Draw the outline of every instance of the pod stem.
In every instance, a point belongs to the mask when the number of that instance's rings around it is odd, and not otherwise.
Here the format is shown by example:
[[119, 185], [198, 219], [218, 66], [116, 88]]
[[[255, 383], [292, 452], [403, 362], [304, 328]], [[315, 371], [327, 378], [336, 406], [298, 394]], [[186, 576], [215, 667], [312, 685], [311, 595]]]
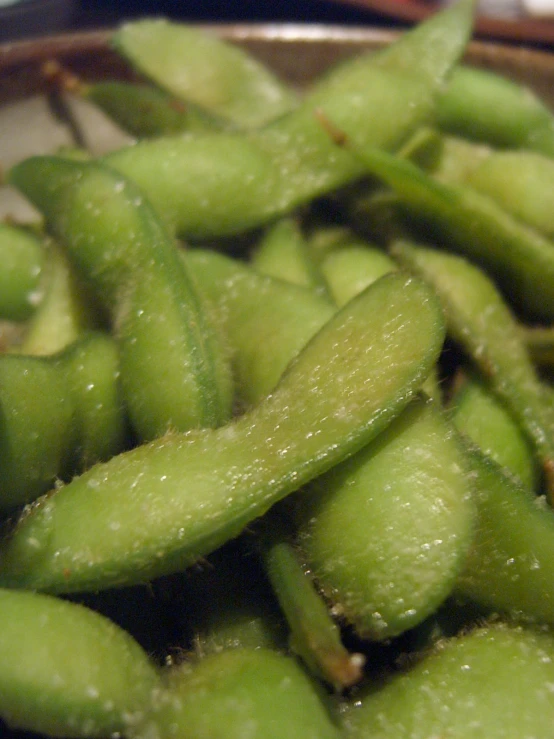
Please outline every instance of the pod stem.
[[316, 590], [310, 576], [303, 568], [289, 539], [285, 520], [279, 515], [273, 513], [266, 517], [261, 543], [262, 559], [268, 577], [291, 630], [291, 645], [311, 671], [331, 684], [337, 691], [341, 691], [359, 682], [363, 676], [364, 656], [357, 653], [350, 653], [342, 643], [339, 628], [332, 618], [327, 606]]

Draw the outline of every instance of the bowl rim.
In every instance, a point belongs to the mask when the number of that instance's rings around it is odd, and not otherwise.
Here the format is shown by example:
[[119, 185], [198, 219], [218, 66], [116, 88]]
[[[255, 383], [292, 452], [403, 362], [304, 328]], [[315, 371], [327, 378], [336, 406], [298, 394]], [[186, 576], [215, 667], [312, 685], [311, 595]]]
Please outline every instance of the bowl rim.
[[[524, 16], [512, 18], [497, 17], [483, 13], [477, 16], [475, 30], [478, 37], [541, 44], [554, 42], [554, 23], [552, 18]], [[361, 10], [377, 12], [388, 18], [405, 23], [418, 23], [423, 20], [438, 9], [440, 3], [427, 0], [330, 0], [335, 4], [348, 6]]]
[[[35, 90], [39, 89], [40, 67], [47, 60], [55, 58], [68, 63], [72, 61], [101, 58], [104, 63], [104, 78], [111, 67], [117, 76], [137, 77], [110, 46], [109, 41], [116, 28], [102, 28], [93, 30], [72, 31], [0, 43], [0, 104], [26, 94], [30, 78], [34, 79]], [[272, 46], [294, 50], [295, 46], [311, 46], [319, 50], [340, 48], [353, 53], [368, 48], [379, 48], [392, 42], [406, 30], [369, 26], [350, 26], [327, 24], [293, 23], [202, 23], [195, 26], [214, 33], [227, 40], [244, 45], [254, 51]], [[464, 62], [504, 73], [545, 93], [554, 102], [554, 53], [525, 45], [477, 39], [469, 42]], [[22, 73], [22, 79], [18, 81], [18, 73]]]

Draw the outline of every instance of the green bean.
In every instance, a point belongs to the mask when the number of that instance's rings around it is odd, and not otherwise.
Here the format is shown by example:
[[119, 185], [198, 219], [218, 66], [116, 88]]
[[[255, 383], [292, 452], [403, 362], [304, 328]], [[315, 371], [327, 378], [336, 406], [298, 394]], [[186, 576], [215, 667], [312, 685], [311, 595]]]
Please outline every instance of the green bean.
[[317, 479], [308, 493], [295, 499], [298, 522], [298, 540], [309, 569], [337, 612], [363, 637], [380, 640], [390, 638], [416, 626], [432, 613], [450, 593], [463, 566], [473, 537], [474, 509], [465, 475], [464, 461], [449, 425], [433, 402], [416, 400], [373, 442], [353, 457]]
[[339, 628], [332, 618], [326, 604], [316, 591], [310, 575], [304, 571], [297, 553], [290, 542], [287, 527], [277, 514], [271, 514], [266, 518], [260, 542], [265, 569], [291, 630], [291, 646], [293, 651], [298, 654], [313, 675], [325, 680], [339, 692], [361, 680], [364, 657], [360, 654], [350, 654], [342, 642]]
[[68, 161], [46, 156], [27, 159], [12, 170], [11, 179], [44, 214], [49, 225], [110, 315], [120, 348], [121, 383], [133, 426], [142, 439], [152, 439], [173, 428], [184, 430], [192, 427], [221, 424], [229, 417], [232, 393], [225, 353], [205, 311], [190, 282], [177, 247], [139, 191], [120, 175], [97, 163]]
[[358, 151], [361, 160], [365, 162], [368, 171], [384, 180], [399, 196], [403, 207], [416, 217], [424, 220], [445, 243], [479, 262], [497, 278], [500, 285], [519, 308], [535, 317], [548, 320], [554, 317], [554, 250], [552, 242], [518, 221], [488, 198], [471, 189], [440, 183], [409, 162], [373, 148]]
[[[179, 739], [185, 736], [189, 739], [242, 739], [247, 736], [274, 739], [337, 739], [341, 734], [331, 719], [321, 691], [309, 679], [293, 659], [260, 647], [260, 649], [231, 649], [211, 655], [197, 664], [183, 664], [169, 675], [168, 686], [153, 721], [160, 739]], [[139, 735], [137, 739], [147, 739], [148, 734]]]
[[106, 737], [121, 732], [132, 736], [148, 716], [157, 694], [162, 691], [162, 682], [155, 667], [135, 641], [106, 618], [80, 605], [37, 593], [0, 590], [0, 715], [11, 727], [44, 733], [56, 737]]
[[139, 71], [183, 101], [188, 101], [243, 128], [256, 128], [291, 110], [296, 104], [296, 95], [268, 69], [245, 51], [193, 26], [169, 22], [163, 19], [145, 19], [124, 24], [112, 37], [112, 46]]
[[476, 535], [464, 568], [456, 584], [457, 591], [482, 605], [501, 613], [508, 613], [515, 617], [554, 625], [554, 514], [544, 501], [533, 497], [496, 463], [476, 448], [468, 448], [467, 452], [478, 513]]
[[224, 428], [169, 435], [101, 463], [46, 498], [22, 518], [0, 548], [0, 582], [6, 585], [56, 591], [92, 590], [143, 581], [184, 568], [232, 538], [270, 506], [369, 442], [405, 407], [434, 364], [444, 338], [443, 314], [432, 292], [415, 279], [393, 273], [380, 279], [335, 315], [291, 363], [274, 392], [254, 408]]
[[101, 334], [89, 334], [62, 352], [46, 357], [36, 357], [12, 354], [0, 356], [0, 410], [2, 417], [0, 437], [0, 509], [6, 509], [33, 500], [51, 487], [57, 478], [66, 478], [100, 460], [106, 460], [123, 448], [127, 429], [118, 380], [119, 369], [117, 349], [110, 338]]
[[382, 54], [365, 56], [342, 65], [313, 88], [298, 108], [252, 135], [224, 134], [183, 136], [142, 142], [109, 155], [106, 161], [139, 185], [165, 222], [182, 236], [203, 237], [231, 234], [260, 225], [291, 211], [297, 206], [362, 176], [365, 170], [351, 153], [336, 148], [322, 125], [322, 115], [349, 131], [355, 131], [358, 144], [397, 148], [420, 125], [432, 116], [436, 97], [446, 77], [465, 47], [472, 21], [473, 0], [463, 0], [402, 37]]
[[475, 375], [465, 378], [462, 385], [455, 394], [451, 402], [451, 416], [456, 427], [482, 449], [484, 453], [490, 456], [500, 465], [511, 471], [525, 487], [534, 492], [538, 486], [538, 472], [531, 446], [507, 410], [491, 392], [484, 382]]
[[44, 254], [44, 248], [40, 238], [30, 231], [0, 222], [0, 318], [16, 321], [22, 321], [30, 317], [35, 310], [42, 297], [40, 290], [41, 279], [45, 261]]
[[489, 739], [507, 739], [511, 737], [546, 737], [551, 733], [554, 696], [551, 687], [554, 677], [554, 642], [551, 634], [496, 624], [491, 624], [456, 638], [439, 642], [435, 650], [406, 672], [394, 678], [378, 692], [367, 691], [345, 715], [345, 732], [347, 737], [390, 739], [427, 739], [434, 737]]
[[449, 334], [465, 349], [497, 397], [505, 404], [529, 441], [540, 464], [548, 490], [552, 493], [554, 482], [554, 438], [551, 412], [545, 404], [543, 390], [512, 315], [492, 281], [478, 268], [459, 256], [412, 245], [407, 242], [399, 242], [393, 246], [394, 253], [400, 260], [433, 285], [443, 304]]
[[554, 117], [546, 105], [527, 87], [492, 72], [475, 68], [460, 66], [453, 73], [443, 95], [439, 98], [437, 116], [440, 127], [457, 135], [489, 143], [494, 146], [501, 147], [531, 149], [550, 156], [554, 155]]

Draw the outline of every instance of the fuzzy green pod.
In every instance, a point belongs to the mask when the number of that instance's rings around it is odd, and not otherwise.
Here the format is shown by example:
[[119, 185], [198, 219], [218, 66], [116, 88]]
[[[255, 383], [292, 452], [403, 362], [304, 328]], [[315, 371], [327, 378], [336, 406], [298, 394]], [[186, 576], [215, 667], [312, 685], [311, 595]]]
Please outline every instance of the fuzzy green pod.
[[138, 644], [125, 632], [104, 617], [82, 606], [46, 595], [0, 589], [0, 716], [10, 726], [58, 737], [96, 737], [100, 739], [118, 732], [133, 736], [137, 727], [144, 722], [162, 686], [158, 671]]
[[538, 471], [531, 446], [519, 427], [505, 407], [493, 394], [483, 381], [474, 375], [467, 378], [452, 398], [450, 407], [452, 420], [458, 429], [468, 437], [499, 464], [509, 470], [531, 491], [536, 490], [538, 481]]
[[435, 611], [450, 594], [463, 567], [473, 538], [475, 511], [465, 473], [464, 456], [460, 453], [454, 432], [434, 402], [415, 399], [380, 436], [351, 458], [318, 478], [307, 494], [296, 496], [294, 501], [298, 530], [298, 543], [309, 569], [334, 608], [362, 637], [379, 640], [390, 638], [416, 626]]
[[184, 664], [172, 671], [167, 680], [167, 688], [153, 721], [161, 739], [181, 739], [184, 735], [189, 739], [243, 739], [247, 736], [269, 739], [339, 739], [339, 728], [333, 723], [322, 692], [307, 676], [294, 659], [265, 648], [253, 649], [229, 649], [209, 656], [196, 664]]
[[488, 143], [498, 148], [517, 148], [534, 150], [550, 156], [554, 155], [554, 116], [546, 104], [528, 87], [488, 70], [459, 65], [453, 72], [448, 85], [438, 100], [437, 119], [442, 129], [467, 138]]
[[554, 249], [551, 241], [515, 218], [488, 197], [470, 188], [439, 182], [412, 163], [373, 148], [357, 151], [360, 158], [367, 165], [367, 171], [378, 177], [395, 190], [402, 208], [429, 229], [439, 239], [480, 264], [494, 276], [499, 285], [519, 309], [532, 317], [549, 320], [554, 316]]
[[138, 184], [168, 226], [185, 238], [227, 235], [264, 224], [319, 196], [362, 176], [365, 170], [351, 153], [337, 148], [330, 138], [326, 121], [356, 134], [355, 139], [360, 146], [372, 145], [394, 150], [433, 115], [436, 97], [445, 79], [463, 51], [470, 35], [473, 16], [473, 0], [462, 0], [404, 35], [393, 45], [379, 54], [368, 54], [341, 65], [316, 84], [296, 109], [250, 135], [228, 133], [169, 137], [140, 143], [109, 155], [105, 161]]
[[188, 268], [198, 288], [211, 302], [216, 315], [229, 342], [238, 402], [248, 406], [258, 402], [274, 388], [287, 365], [313, 336], [335, 313], [333, 306], [327, 298], [311, 290], [260, 274], [247, 264], [215, 252], [192, 248], [183, 255]]
[[377, 692], [369, 690], [345, 715], [345, 735], [354, 739], [427, 739], [431, 737], [447, 737], [451, 739], [509, 739], [513, 737], [546, 737], [551, 734], [554, 705], [554, 641], [551, 633], [528, 630], [498, 623], [481, 628], [456, 638], [440, 642], [435, 649], [404, 673], [394, 678]]
[[22, 321], [28, 319], [34, 312], [42, 297], [41, 281], [45, 263], [44, 246], [41, 239], [35, 234], [21, 227], [0, 223], [0, 318], [16, 321]]
[[231, 411], [232, 391], [226, 354], [208, 313], [192, 285], [176, 244], [159, 221], [156, 214], [138, 189], [119, 174], [96, 162], [79, 162], [46, 156], [27, 159], [12, 170], [10, 179], [45, 215], [48, 225], [64, 246], [72, 261], [109, 314], [120, 350], [121, 382], [131, 421], [140, 438], [151, 439], [173, 429], [186, 430], [190, 428], [219, 425], [227, 420]]
[[245, 50], [219, 39], [216, 35], [190, 25], [181, 24], [162, 19], [144, 19], [124, 24], [112, 37], [112, 46], [140, 72], [180, 100], [191, 103], [207, 112], [241, 128], [257, 128], [289, 111], [297, 105], [296, 93]]
[[92, 590], [140, 582], [185, 568], [232, 538], [281, 499], [368, 443], [407, 405], [435, 363], [445, 335], [442, 311], [433, 293], [417, 279], [394, 273], [383, 277], [337, 313], [292, 361], [273, 394], [227, 426], [182, 434], [172, 434], [119, 455], [76, 478], [34, 507], [2, 542], [0, 549], [0, 583], [53, 591]]
[[491, 459], [483, 455], [478, 449], [468, 448], [466, 452], [471, 474], [477, 513], [476, 534], [463, 570], [456, 585], [457, 591], [481, 605], [497, 612], [507, 613], [516, 618], [554, 625], [554, 514], [543, 498], [533, 496]]
[[399, 260], [432, 285], [443, 304], [450, 336], [463, 347], [493, 392], [507, 408], [532, 446], [549, 490], [554, 487], [554, 440], [551, 409], [545, 401], [543, 389], [511, 311], [491, 279], [478, 267], [462, 257], [438, 250], [415, 245], [408, 242], [397, 242], [392, 249]]
[[0, 447], [0, 509], [7, 509], [32, 501], [52, 487], [57, 479], [67, 479], [102, 459], [106, 460], [123, 449], [127, 439], [127, 420], [119, 383], [119, 355], [115, 343], [109, 336], [99, 333], [87, 334], [61, 352], [45, 357], [39, 357], [11, 354], [0, 356]]

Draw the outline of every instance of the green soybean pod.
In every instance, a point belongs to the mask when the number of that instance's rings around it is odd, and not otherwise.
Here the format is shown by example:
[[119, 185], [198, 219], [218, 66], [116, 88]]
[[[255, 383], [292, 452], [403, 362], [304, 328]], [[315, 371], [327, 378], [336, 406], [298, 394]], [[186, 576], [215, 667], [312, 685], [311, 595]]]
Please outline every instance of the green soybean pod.
[[551, 688], [554, 678], [554, 641], [551, 633], [493, 623], [460, 636], [439, 642], [434, 650], [401, 675], [394, 677], [379, 690], [368, 690], [345, 715], [345, 736], [354, 739], [427, 739], [431, 737], [448, 737], [452, 739], [508, 739], [512, 737], [546, 737], [551, 734], [554, 705], [554, 692]]
[[250, 262], [254, 268], [263, 274], [276, 278], [285, 280], [304, 287], [316, 289], [322, 292], [326, 291], [325, 283], [317, 265], [311, 257], [309, 247], [297, 221], [292, 218], [283, 218], [268, 227], [251, 256]]
[[554, 117], [551, 111], [529, 88], [490, 71], [460, 65], [454, 71], [445, 90], [438, 101], [437, 116], [439, 126], [445, 130], [466, 138], [487, 142], [496, 147], [531, 149], [550, 156], [554, 155]]
[[467, 446], [465, 450], [472, 479], [477, 513], [476, 534], [466, 562], [456, 585], [456, 591], [484, 607], [502, 613], [507, 613], [516, 618], [554, 625], [554, 514], [543, 498], [533, 497], [497, 464], [478, 449]]
[[146, 719], [163, 684], [156, 668], [142, 649], [129, 635], [104, 617], [80, 605], [41, 594], [0, 589], [0, 717], [11, 727], [40, 733], [55, 737], [103, 738], [118, 733], [133, 736]]
[[364, 245], [347, 247], [333, 251], [324, 258], [321, 264], [321, 269], [335, 303], [340, 307], [380, 277], [397, 268], [394, 260], [382, 250], [368, 244]]
[[45, 263], [44, 246], [40, 238], [29, 230], [19, 227], [0, 223], [0, 317], [8, 320], [21, 321], [28, 319], [33, 313], [41, 299], [41, 279]]
[[49, 489], [58, 478], [65, 479], [100, 460], [106, 460], [123, 449], [127, 434], [127, 424], [119, 383], [119, 360], [117, 348], [109, 336], [98, 333], [86, 335], [63, 351], [47, 357], [39, 357], [11, 354], [0, 356], [0, 412], [3, 418], [0, 433], [0, 509], [7, 509], [31, 501]]
[[287, 365], [313, 336], [334, 314], [335, 308], [327, 298], [311, 290], [260, 274], [249, 265], [213, 251], [191, 248], [182, 255], [197, 286], [210, 301], [228, 339], [238, 402], [247, 406], [257, 403], [274, 388]]
[[444, 337], [443, 313], [433, 293], [417, 279], [394, 273], [384, 276], [332, 317], [290, 364], [274, 391], [255, 407], [226, 426], [181, 434], [174, 433], [119, 455], [81, 475], [44, 499], [19, 521], [0, 546], [0, 582], [6, 585], [68, 592], [136, 583], [183, 569], [236, 536], [275, 503], [354, 452], [378, 435], [407, 405], [436, 362]]
[[467, 184], [491, 198], [509, 212], [550, 239], [554, 238], [554, 220], [551, 204], [551, 193], [554, 188], [554, 160], [538, 153], [526, 151], [493, 152], [473, 169], [466, 180]]
[[84, 332], [100, 328], [104, 322], [101, 312], [87, 289], [72, 267], [63, 251], [55, 243], [49, 243], [47, 249], [47, 258], [43, 278], [43, 296], [37, 308], [27, 324], [21, 342], [12, 348], [15, 353], [43, 356], [57, 353], [78, 339]]
[[79, 89], [81, 94], [96, 105], [124, 130], [138, 138], [177, 134], [186, 131], [219, 130], [224, 125], [219, 119], [200, 110], [192, 104], [178, 99], [153, 85], [131, 83], [112, 80], [92, 84]]
[[362, 637], [378, 640], [388, 639], [416, 626], [435, 611], [450, 594], [464, 563], [473, 538], [475, 511], [468, 482], [465, 478], [464, 457], [458, 448], [455, 432], [434, 402], [416, 399], [371, 443], [351, 458], [315, 480], [308, 493], [295, 496], [294, 502], [298, 531], [297, 538], [307, 567], [335, 609]]
[[27, 159], [12, 170], [11, 179], [45, 215], [49, 227], [63, 244], [72, 261], [109, 314], [120, 349], [121, 383], [132, 423], [140, 438], [151, 439], [170, 430], [219, 425], [227, 420], [231, 411], [232, 390], [227, 359], [218, 334], [191, 283], [177, 245], [161, 224], [156, 214], [135, 186], [117, 173], [96, 162], [77, 162], [46, 156]]
[[536, 491], [539, 477], [536, 463], [531, 445], [508, 411], [480, 378], [475, 374], [464, 379], [463, 383], [454, 394], [450, 406], [451, 417], [456, 427], [482, 449], [484, 453], [490, 456], [499, 464], [509, 470], [530, 491]]
[[[242, 739], [247, 736], [268, 739], [338, 739], [341, 733], [333, 721], [321, 690], [307, 676], [294, 659], [264, 648], [254, 649], [228, 649], [212, 655], [195, 664], [184, 663], [169, 674], [166, 689], [152, 723], [160, 739], [180, 739], [185, 736], [189, 739]], [[139, 735], [137, 739], [147, 739], [149, 734]]]
[[465, 48], [473, 20], [473, 0], [462, 0], [403, 36], [381, 55], [369, 54], [340, 66], [315, 85], [298, 108], [250, 135], [224, 134], [178, 136], [142, 142], [109, 155], [105, 161], [138, 184], [168, 226], [185, 238], [228, 235], [266, 223], [321, 195], [362, 176], [366, 170], [350, 153], [337, 148], [327, 134], [324, 121], [328, 119], [349, 131], [355, 131], [358, 144], [395, 149], [434, 113], [435, 99], [446, 77]]
[[180, 24], [163, 19], [144, 19], [124, 24], [112, 37], [112, 46], [139, 71], [179, 99], [191, 102], [200, 108], [243, 128], [257, 128], [296, 107], [297, 95], [267, 68], [245, 50], [221, 40], [215, 35], [191, 25]]
[[545, 402], [544, 391], [522, 339], [513, 315], [491, 279], [480, 269], [462, 257], [438, 250], [414, 245], [407, 242], [398, 242], [393, 247], [393, 252], [399, 260], [432, 285], [443, 303], [449, 333], [464, 349], [496, 395], [505, 405], [531, 444], [541, 469], [548, 490], [552, 492], [554, 484], [554, 440], [551, 409]]
[[471, 176], [472, 172], [476, 169], [493, 154], [493, 149], [485, 144], [476, 143], [459, 137], [443, 134], [437, 147], [433, 161], [422, 167], [428, 171], [439, 181], [447, 183], [465, 183]]
[[500, 286], [519, 309], [535, 318], [549, 321], [554, 315], [554, 251], [552, 242], [511, 215], [489, 198], [470, 188], [439, 182], [411, 163], [393, 156], [384, 151], [372, 148], [358, 151], [359, 156], [367, 164], [367, 171], [382, 179], [396, 191], [404, 210], [417, 219], [421, 219], [436, 236], [458, 251], [473, 259], [494, 275]]

